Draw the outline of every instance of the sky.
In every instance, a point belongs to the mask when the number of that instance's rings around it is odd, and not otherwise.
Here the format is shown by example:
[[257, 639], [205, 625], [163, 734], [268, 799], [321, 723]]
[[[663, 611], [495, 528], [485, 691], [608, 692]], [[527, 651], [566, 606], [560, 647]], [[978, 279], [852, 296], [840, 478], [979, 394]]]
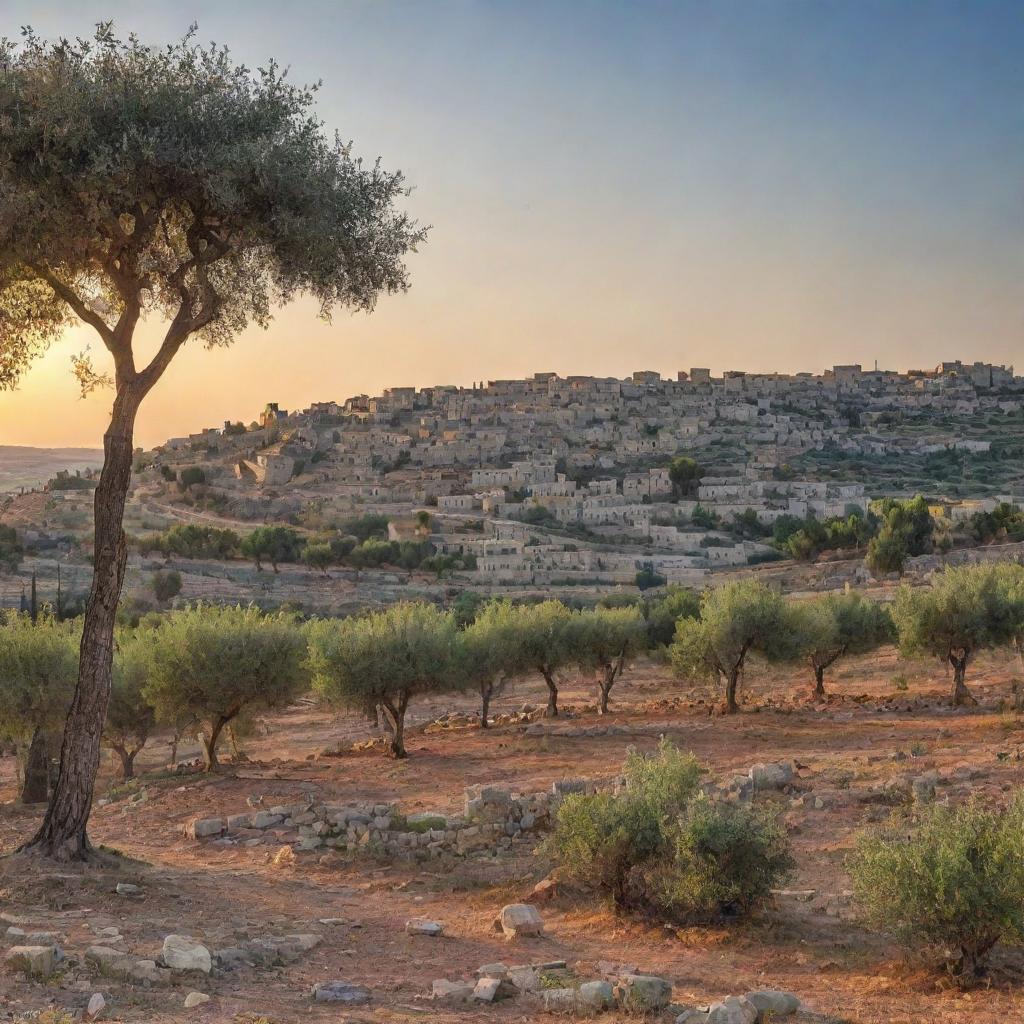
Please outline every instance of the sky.
[[[1024, 4], [977, 0], [680, 0], [676, 3], [581, 0], [309, 0], [288, 4], [263, 0], [72, 0], [0, 0], [0, 35], [15, 37], [26, 23], [45, 36], [86, 35], [104, 18], [156, 45], [179, 37], [196, 20], [200, 39], [225, 43], [251, 67], [275, 57], [297, 81], [323, 80], [317, 108], [328, 129], [353, 140], [353, 152], [403, 170], [414, 190], [407, 207], [431, 229], [427, 244], [409, 259], [412, 290], [381, 301], [372, 315], [341, 313], [327, 326], [304, 300], [278, 311], [267, 332], [254, 327], [224, 351], [187, 345], [140, 411], [136, 439], [145, 447], [229, 419], [251, 421], [268, 400], [290, 409], [394, 386], [469, 383], [549, 371], [624, 376], [638, 369], [811, 370], [851, 362], [902, 369], [958, 358], [1020, 364], [1024, 312]], [[78, 399], [69, 358], [87, 346], [102, 366], [103, 348], [83, 327], [53, 346], [14, 392], [0, 392], [0, 444], [98, 445], [109, 413], [110, 392]], [[141, 345], [156, 337], [161, 324], [150, 322]]]

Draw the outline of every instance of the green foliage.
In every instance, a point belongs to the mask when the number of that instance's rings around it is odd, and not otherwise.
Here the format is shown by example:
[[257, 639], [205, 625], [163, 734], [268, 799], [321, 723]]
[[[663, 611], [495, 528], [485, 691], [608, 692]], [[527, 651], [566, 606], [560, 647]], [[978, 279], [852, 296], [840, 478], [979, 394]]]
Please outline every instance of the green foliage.
[[578, 794], [566, 797], [561, 804], [547, 848], [568, 876], [604, 891], [618, 907], [651, 906], [673, 918], [685, 920], [749, 913], [792, 868], [785, 831], [772, 814], [750, 808], [714, 805], [699, 793], [700, 769], [695, 759], [663, 741], [655, 754], [630, 753], [624, 766], [624, 785], [618, 793]]
[[4, 569], [9, 572], [15, 572], [22, 559], [24, 552], [23, 546], [14, 527], [0, 524], [0, 568]]
[[691, 521], [693, 525], [707, 529], [717, 529], [721, 523], [716, 513], [712, 512], [697, 504], [694, 508], [691, 514]]
[[663, 596], [645, 601], [642, 608], [646, 621], [649, 647], [667, 647], [674, 639], [677, 622], [681, 619], [698, 617], [700, 613], [700, 599], [695, 592], [681, 586], [670, 586]]
[[341, 620], [318, 620], [308, 626], [309, 660], [315, 689], [330, 702], [370, 713], [379, 705], [387, 714], [392, 732], [390, 751], [396, 757], [406, 757], [404, 743], [404, 718], [410, 700], [424, 694], [451, 692], [467, 684], [461, 669], [456, 628], [451, 614], [421, 602], [402, 602], [383, 611]]
[[151, 579], [151, 588], [157, 601], [161, 604], [165, 604], [181, 593], [182, 587], [182, 578], [180, 574], [174, 571], [157, 571]]
[[139, 540], [138, 544], [143, 553], [156, 550], [166, 557], [201, 558], [220, 560], [230, 559], [239, 553], [240, 541], [238, 534], [230, 529], [222, 529], [211, 526], [190, 523], [174, 525], [162, 533], [147, 535]]
[[367, 513], [346, 521], [342, 525], [342, 533], [354, 537], [361, 542], [373, 538], [387, 540], [389, 519], [384, 515], [373, 513]]
[[931, 552], [933, 544], [934, 523], [926, 501], [920, 494], [913, 499], [901, 500], [888, 498], [878, 503], [877, 509], [884, 523], [869, 544], [865, 563], [874, 576], [881, 576], [893, 572], [902, 573], [907, 558]]
[[1011, 542], [1024, 541], [1024, 511], [1010, 504], [1003, 502], [990, 512], [982, 511], [974, 514], [969, 521], [969, 528], [975, 539], [982, 543], [989, 543], [994, 541]]
[[[97, 484], [97, 480], [90, 477], [84, 477], [79, 473], [72, 474], [65, 470], [61, 470], [47, 482], [46, 488], [51, 491], [86, 490], [93, 490]], [[2, 348], [0, 348], [0, 361], [2, 361]]]
[[968, 988], [984, 975], [990, 952], [998, 941], [1024, 942], [1024, 799], [1018, 794], [1005, 810], [989, 810], [975, 799], [957, 809], [934, 804], [922, 810], [915, 826], [900, 819], [861, 833], [848, 865], [858, 903], [867, 922], [892, 932], [910, 951], [938, 957], [958, 984]]
[[207, 766], [212, 769], [217, 766], [217, 744], [223, 728], [245, 710], [283, 706], [297, 695], [307, 680], [303, 670], [305, 640], [293, 617], [281, 613], [264, 615], [257, 608], [199, 605], [170, 613], [147, 635], [148, 676], [144, 694], [162, 721], [174, 723], [189, 715], [203, 724]]
[[573, 616], [570, 629], [570, 643], [574, 651], [574, 660], [582, 672], [594, 674], [597, 678], [599, 693], [599, 708], [602, 713], [607, 712], [610, 692], [615, 682], [621, 677], [625, 664], [647, 647], [647, 627], [639, 608], [633, 606], [617, 608], [598, 607], [580, 612]]
[[[157, 314], [172, 323], [169, 345], [140, 376], [151, 386], [189, 333], [212, 345], [227, 343], [251, 323], [267, 325], [272, 304], [308, 293], [324, 313], [337, 306], [371, 309], [378, 293], [404, 290], [408, 279], [401, 259], [424, 235], [394, 205], [406, 192], [401, 176], [358, 161], [340, 141], [330, 142], [313, 111], [314, 91], [291, 84], [276, 63], [256, 72], [234, 62], [227, 47], [197, 45], [191, 34], [178, 43], [150, 48], [134, 37], [122, 42], [104, 22], [93, 40], [61, 39], [49, 44], [27, 29], [20, 42], [4, 40], [0, 49], [0, 149], [5, 157], [0, 174], [5, 213], [0, 241], [0, 385], [9, 387], [76, 315], [119, 351], [121, 387], [132, 383], [125, 361], [138, 315]], [[105, 380], [83, 358], [76, 371], [85, 391]], [[111, 324], [124, 314], [128, 334], [115, 337]], [[97, 312], [100, 299], [112, 318]]]
[[631, 874], [668, 850], [672, 826], [689, 804], [698, 788], [700, 769], [692, 755], [684, 755], [664, 740], [656, 754], [646, 756], [635, 752], [630, 754], [624, 766], [625, 784], [621, 793], [572, 794], [564, 798], [558, 809], [555, 827], [546, 848], [556, 858], [567, 875], [607, 893], [618, 906], [623, 907], [642, 900], [642, 893], [636, 893]]
[[816, 680], [815, 692], [820, 695], [824, 692], [823, 683], [824, 671], [840, 658], [852, 654], [863, 654], [895, 639], [895, 631], [891, 616], [886, 608], [852, 591], [794, 603], [788, 606], [785, 627], [794, 637], [794, 655], [809, 664]]
[[180, 490], [184, 492], [188, 491], [193, 486], [200, 485], [206, 483], [206, 473], [201, 467], [193, 466], [182, 469], [178, 477], [178, 485]]
[[78, 624], [41, 616], [34, 624], [28, 616], [10, 612], [3, 617], [0, 627], [0, 736], [16, 743], [19, 747], [28, 745], [36, 731], [49, 732], [59, 730], [63, 723], [77, 679], [79, 631]]
[[240, 545], [241, 553], [255, 562], [257, 569], [262, 569], [262, 561], [269, 561], [276, 573], [280, 562], [297, 562], [300, 557], [303, 544], [301, 537], [295, 530], [281, 526], [262, 526], [257, 528], [243, 538]]
[[663, 575], [656, 572], [650, 563], [646, 563], [636, 574], [634, 578], [634, 584], [639, 590], [643, 591], [663, 586], [667, 583], [667, 578]]
[[694, 492], [703, 474], [703, 470], [695, 460], [686, 456], [676, 456], [669, 465], [669, 478], [676, 496], [688, 496]]
[[724, 678], [726, 687], [726, 709], [731, 713], [738, 710], [736, 699], [739, 677], [749, 653], [755, 651], [768, 660], [784, 660], [793, 657], [795, 638], [785, 627], [786, 609], [781, 596], [757, 580], [741, 580], [707, 590], [702, 594], [700, 619], [679, 619], [670, 653], [676, 672], [684, 678]]
[[653, 903], [674, 918], [694, 920], [747, 914], [768, 898], [771, 889], [789, 874], [794, 866], [785, 830], [775, 813], [747, 806], [715, 804], [702, 795], [692, 802], [685, 817], [673, 832], [671, 854], [654, 866], [649, 875], [648, 885]]
[[908, 655], [927, 654], [948, 662], [954, 669], [953, 704], [971, 703], [972, 699], [964, 683], [967, 665], [978, 651], [1015, 642], [1024, 631], [1024, 567], [1011, 563], [984, 563], [959, 567], [948, 567], [934, 574], [929, 586], [914, 589], [904, 586], [897, 592], [893, 615], [898, 632], [901, 652]]
[[303, 552], [303, 560], [310, 567], [318, 570], [327, 576], [327, 570], [336, 560], [330, 543], [326, 541], [308, 542]]
[[152, 627], [133, 630], [121, 630], [116, 636], [116, 648], [113, 666], [111, 693], [103, 734], [103, 742], [117, 753], [122, 761], [122, 778], [131, 778], [134, 774], [134, 760], [139, 751], [144, 747], [155, 725], [156, 713], [145, 692], [149, 677], [149, 658], [148, 645], [152, 637]]
[[543, 676], [549, 692], [548, 714], [557, 717], [558, 673], [573, 663], [575, 653], [572, 646], [571, 638], [572, 614], [560, 601], [550, 600], [535, 604], [513, 606], [509, 613], [518, 635], [524, 663]]
[[177, 481], [177, 472], [170, 466], [166, 464], [162, 464], [160, 467], [160, 474], [165, 481], [173, 483]]

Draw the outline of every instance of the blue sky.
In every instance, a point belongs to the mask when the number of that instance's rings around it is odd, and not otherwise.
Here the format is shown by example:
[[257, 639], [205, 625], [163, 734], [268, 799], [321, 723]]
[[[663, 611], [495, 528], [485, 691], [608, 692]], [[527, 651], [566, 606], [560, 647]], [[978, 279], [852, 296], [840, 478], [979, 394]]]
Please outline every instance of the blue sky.
[[[415, 187], [410, 206], [435, 229], [422, 253], [412, 259], [413, 292], [382, 303], [376, 314], [320, 325], [303, 303], [282, 312], [267, 335], [256, 331], [225, 353], [187, 352], [151, 399], [140, 428], [147, 443], [229, 417], [249, 419], [267, 399], [289, 406], [399, 384], [461, 383], [540, 370], [623, 374], [642, 367], [669, 373], [690, 366], [817, 371], [837, 361], [914, 367], [958, 357], [1020, 363], [1024, 269], [1024, 5], [1004, 3], [764, 0], [666, 3], [254, 2], [41, 3], [4, 0], [0, 31], [13, 36], [27, 22], [44, 35], [88, 33], [100, 17], [155, 43], [177, 36], [195, 19], [201, 38], [227, 42], [240, 60], [256, 65], [273, 55], [303, 81], [323, 79], [319, 113], [363, 154], [404, 170]], [[28, 428], [24, 414], [37, 402], [72, 394], [66, 362], [85, 334], [54, 350], [16, 396], [0, 395], [0, 441], [79, 444], [98, 434], [109, 398], [77, 403], [65, 423]]]

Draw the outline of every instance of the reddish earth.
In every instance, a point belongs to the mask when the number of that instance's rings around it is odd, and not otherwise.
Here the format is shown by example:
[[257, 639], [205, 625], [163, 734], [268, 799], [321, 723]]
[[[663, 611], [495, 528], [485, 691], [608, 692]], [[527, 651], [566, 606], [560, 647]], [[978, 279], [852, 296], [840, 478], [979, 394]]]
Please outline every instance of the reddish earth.
[[[818, 707], [807, 702], [807, 675], [755, 666], [748, 671], [748, 703], [743, 713], [726, 719], [708, 712], [713, 695], [682, 688], [662, 665], [638, 665], [613, 695], [614, 715], [604, 721], [588, 710], [594, 694], [577, 681], [566, 686], [564, 705], [578, 716], [550, 726], [557, 733], [613, 723], [628, 730], [620, 736], [525, 735], [521, 727], [467, 728], [413, 734], [407, 762], [387, 761], [374, 750], [322, 758], [325, 747], [367, 733], [362, 721], [338, 717], [306, 703], [265, 719], [244, 746], [250, 760], [229, 765], [217, 776], [171, 775], [161, 769], [168, 748], [155, 740], [141, 760], [143, 777], [127, 788], [106, 777], [100, 789], [112, 800], [94, 813], [92, 837], [128, 857], [119, 868], [44, 867], [14, 856], [0, 860], [0, 912], [7, 920], [59, 932], [68, 955], [79, 958], [101, 927], [116, 926], [137, 958], [156, 957], [166, 933], [191, 933], [214, 949], [268, 934], [318, 932], [325, 942], [289, 967], [259, 972], [247, 969], [169, 988], [132, 987], [73, 968], [59, 979], [34, 984], [0, 972], [0, 1007], [12, 1018], [53, 1005], [80, 1009], [95, 990], [108, 999], [107, 1020], [155, 1023], [175, 1021], [343, 1022], [537, 1020], [515, 1000], [483, 1010], [437, 1008], [426, 999], [433, 979], [469, 977], [481, 963], [565, 960], [582, 976], [593, 976], [598, 960], [634, 965], [672, 980], [677, 1002], [701, 1003], [762, 986], [792, 990], [814, 1011], [863, 1024], [994, 1022], [1024, 1019], [1024, 974], [1017, 950], [1001, 950], [988, 988], [965, 994], [948, 990], [923, 968], [908, 966], [889, 942], [857, 926], [842, 865], [855, 831], [880, 810], [855, 801], [815, 811], [813, 796], [936, 768], [944, 777], [967, 765], [974, 779], [939, 789], [959, 797], [969, 789], [998, 800], [1019, 781], [1024, 724], [1016, 713], [998, 711], [1021, 667], [1009, 656], [983, 660], [973, 671], [978, 710], [952, 712], [940, 705], [948, 687], [940, 666], [899, 662], [893, 651], [876, 657], [840, 665], [828, 683], [835, 696]], [[531, 792], [566, 777], [604, 777], [616, 773], [628, 745], [651, 749], [661, 727], [681, 748], [690, 749], [717, 775], [745, 772], [755, 762], [794, 758], [810, 799], [786, 810], [798, 868], [788, 887], [817, 893], [808, 903], [782, 897], [752, 921], [718, 928], [668, 929], [655, 922], [616, 918], [590, 894], [567, 891], [542, 908], [548, 935], [510, 947], [491, 927], [501, 905], [525, 898], [551, 865], [535, 856], [459, 861], [452, 867], [352, 860], [330, 868], [302, 858], [283, 868], [272, 863], [273, 851], [198, 843], [183, 837], [182, 826], [193, 817], [244, 812], [247, 795], [261, 793], [268, 803], [293, 802], [308, 791], [330, 801], [397, 800], [405, 811], [459, 809], [466, 784], [496, 783]], [[14, 765], [8, 758], [0, 768], [0, 851], [10, 853], [34, 828], [40, 812], [14, 804]], [[336, 978], [367, 985], [375, 994], [371, 1005], [345, 1012], [309, 1001], [312, 983]], [[437, 939], [405, 936], [404, 921], [421, 915], [445, 922], [446, 935]], [[542, 685], [528, 683], [497, 701], [496, 712], [542, 701]], [[112, 894], [117, 880], [141, 883], [146, 895], [136, 902]], [[192, 987], [209, 992], [213, 1000], [194, 1011], [181, 1008]], [[473, 702], [467, 697], [418, 709], [420, 719]], [[320, 925], [321, 918], [343, 919], [344, 924]]]

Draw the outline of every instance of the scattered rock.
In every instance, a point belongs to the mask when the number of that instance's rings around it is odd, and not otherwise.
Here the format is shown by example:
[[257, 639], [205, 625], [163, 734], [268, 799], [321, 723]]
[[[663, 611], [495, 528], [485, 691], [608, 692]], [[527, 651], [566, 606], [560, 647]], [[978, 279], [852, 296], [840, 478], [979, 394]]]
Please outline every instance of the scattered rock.
[[433, 982], [432, 989], [432, 998], [436, 1000], [446, 1000], [452, 1002], [467, 1002], [473, 997], [475, 986], [467, 982], [455, 982], [444, 979], [438, 979]]
[[142, 894], [142, 887], [131, 883], [121, 882], [116, 884], [116, 894], [123, 896], [137, 896]]
[[367, 989], [345, 981], [331, 981], [316, 984], [313, 988], [313, 997], [317, 1002], [338, 1003], [352, 1005], [364, 1004], [370, 1000], [370, 993]]
[[11, 947], [5, 957], [5, 963], [12, 970], [19, 971], [34, 977], [48, 977], [54, 972], [59, 955], [59, 951], [54, 945], [25, 945]]
[[793, 782], [795, 775], [795, 767], [793, 762], [778, 762], [767, 764], [754, 764], [749, 771], [749, 777], [755, 791], [774, 790], [781, 789]]
[[707, 1020], [707, 1024], [756, 1024], [759, 1018], [758, 1008], [746, 996], [729, 996], [723, 1001], [713, 1004], [709, 1009]]
[[747, 993], [746, 998], [756, 1009], [762, 1018], [773, 1020], [779, 1017], [788, 1016], [796, 1013], [800, 1006], [800, 999], [791, 993], [777, 990], [761, 990]]
[[213, 836], [220, 836], [224, 831], [224, 823], [222, 819], [218, 818], [208, 818], [206, 819], [195, 819], [186, 826], [186, 831], [189, 838], [196, 839], [207, 838]]
[[526, 937], [542, 935], [544, 929], [543, 920], [538, 910], [530, 904], [510, 904], [503, 908], [500, 915], [500, 925], [505, 936], [510, 940]]
[[553, 1012], [565, 1011], [574, 1012], [579, 1006], [578, 992], [575, 988], [564, 987], [555, 989], [548, 989], [543, 991], [543, 1006], [546, 1011]]
[[480, 977], [473, 988], [472, 995], [473, 1000], [480, 1002], [491, 1003], [497, 998], [502, 979], [491, 977]]
[[434, 937], [440, 936], [444, 933], [444, 928], [442, 923], [436, 921], [424, 919], [414, 919], [406, 922], [405, 929], [406, 933], [410, 935], [422, 935]]
[[212, 966], [212, 959], [209, 949], [205, 946], [188, 937], [173, 934], [166, 937], [163, 944], [163, 960], [168, 968], [178, 971], [199, 971], [206, 974], [210, 973]]
[[88, 1021], [94, 1021], [98, 1019], [106, 1008], [106, 1001], [102, 994], [97, 992], [93, 994], [90, 998], [86, 1008], [83, 1012], [83, 1020]]
[[579, 990], [579, 999], [581, 1003], [590, 1008], [602, 1010], [612, 1007], [614, 1001], [614, 990], [612, 985], [604, 980], [593, 980], [581, 984]]
[[197, 991], [193, 991], [187, 995], [184, 1001], [184, 1007], [187, 1009], [192, 1009], [210, 1001], [210, 996], [206, 994]]
[[671, 999], [672, 985], [666, 980], [656, 976], [628, 974], [620, 978], [614, 990], [616, 1000], [623, 1009], [633, 1012], [645, 1012], [662, 1009], [668, 1005]]

